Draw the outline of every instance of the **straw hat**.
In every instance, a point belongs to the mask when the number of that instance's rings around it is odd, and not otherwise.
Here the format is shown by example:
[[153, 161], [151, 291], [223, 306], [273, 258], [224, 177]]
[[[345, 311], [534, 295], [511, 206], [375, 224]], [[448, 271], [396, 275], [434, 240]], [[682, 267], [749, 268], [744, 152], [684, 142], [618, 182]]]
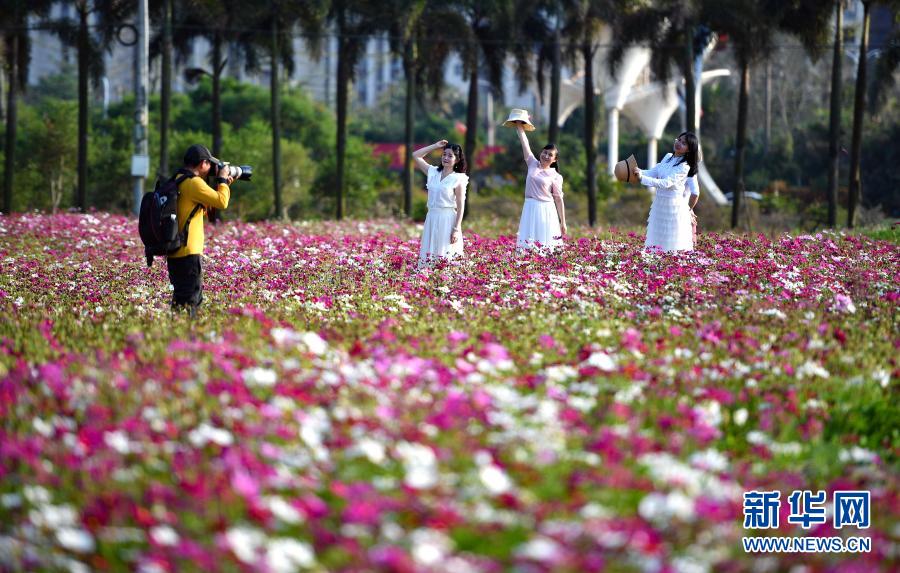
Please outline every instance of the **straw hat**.
[[516, 127], [518, 122], [524, 122], [523, 129], [526, 131], [534, 131], [535, 127], [531, 122], [527, 111], [523, 109], [512, 109], [507, 120], [502, 125], [506, 127]]
[[621, 182], [633, 183], [637, 183], [638, 181], [633, 172], [638, 165], [633, 154], [626, 159], [617, 163], [614, 168], [614, 174], [617, 180]]

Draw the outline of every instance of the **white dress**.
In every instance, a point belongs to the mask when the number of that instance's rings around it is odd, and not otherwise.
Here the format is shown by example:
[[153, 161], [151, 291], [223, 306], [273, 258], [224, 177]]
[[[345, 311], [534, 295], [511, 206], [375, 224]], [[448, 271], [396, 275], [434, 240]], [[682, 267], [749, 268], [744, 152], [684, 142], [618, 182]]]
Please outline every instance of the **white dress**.
[[539, 161], [530, 152], [526, 160], [528, 168], [526, 183], [525, 201], [517, 235], [517, 248], [527, 250], [538, 248], [545, 250], [553, 250], [563, 244], [560, 223], [554, 199], [563, 196], [562, 188], [563, 178], [555, 168], [542, 169]]
[[688, 163], [668, 153], [656, 166], [642, 172], [640, 184], [657, 189], [653, 201], [648, 219], [645, 247], [655, 247], [664, 251], [693, 250], [692, 226], [686, 190], [689, 168]]
[[442, 257], [451, 258], [462, 255], [463, 251], [463, 239], [461, 235], [456, 243], [450, 243], [450, 237], [455, 225], [457, 213], [455, 189], [458, 185], [463, 185], [463, 199], [465, 199], [465, 191], [468, 181], [468, 176], [463, 173], [453, 172], [441, 180], [441, 168], [434, 166], [430, 166], [427, 175], [428, 205], [428, 211], [425, 222], [420, 246], [419, 261], [419, 267], [432, 264]]

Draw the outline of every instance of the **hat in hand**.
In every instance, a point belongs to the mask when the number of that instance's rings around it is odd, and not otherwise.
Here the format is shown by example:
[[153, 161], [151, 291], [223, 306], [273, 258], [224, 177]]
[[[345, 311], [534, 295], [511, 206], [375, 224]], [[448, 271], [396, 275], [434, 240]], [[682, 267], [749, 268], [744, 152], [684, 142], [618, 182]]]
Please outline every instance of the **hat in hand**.
[[524, 124], [522, 126], [525, 131], [534, 131], [535, 127], [531, 122], [527, 111], [523, 109], [512, 109], [507, 120], [502, 125], [506, 127], [515, 127], [520, 123]]
[[638, 165], [633, 154], [626, 159], [617, 163], [614, 168], [614, 174], [617, 180], [621, 182], [632, 183], [637, 183], [638, 181], [633, 172]]

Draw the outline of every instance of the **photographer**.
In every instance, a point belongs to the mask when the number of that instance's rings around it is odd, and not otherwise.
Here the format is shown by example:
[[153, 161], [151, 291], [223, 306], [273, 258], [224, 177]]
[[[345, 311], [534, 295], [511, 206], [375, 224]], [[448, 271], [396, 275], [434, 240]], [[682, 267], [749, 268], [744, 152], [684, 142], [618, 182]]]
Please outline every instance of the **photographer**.
[[[174, 289], [172, 303], [173, 309], [187, 307], [191, 316], [195, 316], [197, 307], [202, 303], [202, 266], [201, 257], [204, 246], [204, 232], [203, 213], [207, 208], [226, 209], [230, 198], [230, 185], [234, 180], [227, 170], [213, 170], [220, 175], [216, 179], [216, 189], [211, 188], [205, 180], [212, 167], [221, 164], [204, 145], [195, 144], [189, 147], [184, 156], [183, 166], [178, 173], [187, 177], [178, 185], [179, 193], [177, 208], [178, 227], [182, 229], [186, 221], [190, 218], [186, 245], [167, 257], [167, 264], [170, 281]], [[192, 212], [198, 216], [191, 217]]]

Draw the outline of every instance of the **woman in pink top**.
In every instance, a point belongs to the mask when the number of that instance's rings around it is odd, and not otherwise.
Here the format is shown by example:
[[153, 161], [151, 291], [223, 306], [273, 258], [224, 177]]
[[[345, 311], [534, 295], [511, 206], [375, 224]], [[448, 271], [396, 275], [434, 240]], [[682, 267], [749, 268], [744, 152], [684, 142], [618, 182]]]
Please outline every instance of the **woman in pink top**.
[[539, 158], [535, 158], [531, 151], [525, 132], [520, 121], [517, 130], [525, 161], [528, 168], [525, 192], [525, 201], [518, 231], [517, 247], [521, 249], [543, 248], [554, 249], [562, 244], [562, 238], [567, 232], [563, 199], [563, 178], [558, 169], [558, 150], [555, 145], [549, 144], [543, 148]]

